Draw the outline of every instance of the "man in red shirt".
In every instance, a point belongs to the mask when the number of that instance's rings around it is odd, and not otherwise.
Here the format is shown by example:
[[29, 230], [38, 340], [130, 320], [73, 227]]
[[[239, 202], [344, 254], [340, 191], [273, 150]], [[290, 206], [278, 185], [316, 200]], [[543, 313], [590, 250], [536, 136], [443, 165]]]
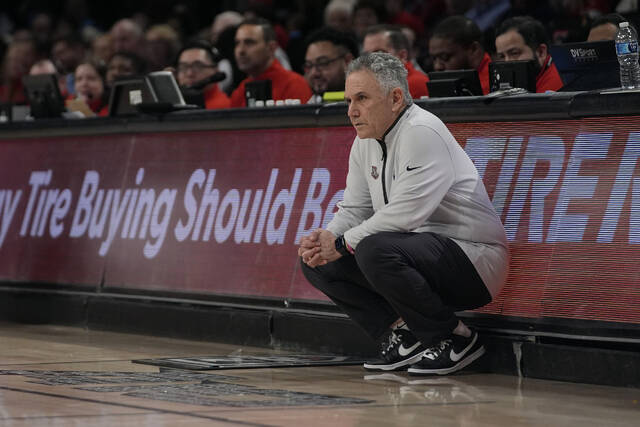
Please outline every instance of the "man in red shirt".
[[298, 99], [304, 104], [312, 95], [311, 89], [303, 77], [297, 73], [284, 69], [274, 55], [277, 45], [274, 29], [269, 22], [261, 18], [245, 20], [237, 29], [235, 37], [235, 58], [239, 69], [248, 75], [231, 94], [231, 107], [246, 107], [245, 88], [246, 83], [254, 81], [271, 80], [271, 98], [275, 100]]
[[428, 76], [414, 68], [409, 59], [410, 44], [406, 36], [399, 27], [391, 25], [377, 25], [368, 28], [365, 34], [363, 42], [363, 53], [382, 52], [388, 53], [396, 57], [402, 61], [408, 72], [407, 78], [409, 86], [410, 93], [413, 99], [419, 99], [423, 96], [428, 96], [427, 82], [429, 81]]
[[432, 59], [434, 70], [439, 71], [477, 69], [482, 90], [485, 95], [490, 92], [489, 65], [491, 58], [485, 51], [483, 44], [483, 34], [476, 24], [470, 19], [460, 15], [456, 15], [446, 18], [435, 27], [429, 43], [429, 53]]
[[350, 34], [339, 31], [329, 27], [325, 27], [313, 32], [306, 40], [307, 48], [303, 65], [305, 79], [313, 91], [313, 95], [306, 103], [317, 104], [324, 102], [324, 92], [333, 92], [337, 100], [341, 97], [337, 93], [344, 92], [344, 88], [347, 65], [359, 54], [358, 42]]
[[179, 53], [176, 67], [178, 84], [183, 87], [193, 87], [198, 86], [203, 88], [204, 103], [205, 109], [221, 109], [230, 107], [230, 101], [227, 95], [219, 88], [217, 83], [209, 80], [219, 71], [217, 64], [220, 58], [218, 51], [207, 41], [201, 40], [186, 44]]
[[535, 60], [537, 74], [536, 79], [536, 93], [543, 93], [550, 90], [556, 91], [563, 87], [563, 83], [555, 65], [548, 51], [548, 40], [545, 28], [542, 23], [530, 17], [520, 16], [507, 19], [497, 28], [495, 44], [498, 58], [502, 61]]

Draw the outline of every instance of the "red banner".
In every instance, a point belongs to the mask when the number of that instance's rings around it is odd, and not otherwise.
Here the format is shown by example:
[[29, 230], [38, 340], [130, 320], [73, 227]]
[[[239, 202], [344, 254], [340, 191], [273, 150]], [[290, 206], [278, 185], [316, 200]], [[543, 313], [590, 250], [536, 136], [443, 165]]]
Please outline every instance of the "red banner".
[[[300, 237], [330, 221], [344, 186], [350, 146], [355, 133], [351, 128], [218, 131], [21, 139], [0, 141], [0, 278], [9, 281], [99, 285], [137, 289], [307, 299], [326, 299], [303, 280], [295, 252]], [[508, 283], [498, 298], [480, 311], [512, 316], [576, 318], [640, 323], [640, 281], [636, 268], [640, 237], [640, 180], [637, 162], [640, 152], [640, 128], [632, 117], [543, 122], [485, 123], [450, 124], [450, 128], [474, 161], [501, 216], [511, 244], [511, 267]]]

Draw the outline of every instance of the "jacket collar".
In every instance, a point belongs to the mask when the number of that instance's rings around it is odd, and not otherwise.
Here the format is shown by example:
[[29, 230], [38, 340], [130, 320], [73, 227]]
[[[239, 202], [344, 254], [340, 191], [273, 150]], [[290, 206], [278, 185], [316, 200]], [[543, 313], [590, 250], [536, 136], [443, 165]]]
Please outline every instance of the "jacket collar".
[[378, 142], [385, 142], [387, 138], [387, 134], [388, 136], [395, 128], [397, 124], [407, 111], [407, 110], [414, 104], [405, 106], [398, 116], [385, 132], [382, 137]]

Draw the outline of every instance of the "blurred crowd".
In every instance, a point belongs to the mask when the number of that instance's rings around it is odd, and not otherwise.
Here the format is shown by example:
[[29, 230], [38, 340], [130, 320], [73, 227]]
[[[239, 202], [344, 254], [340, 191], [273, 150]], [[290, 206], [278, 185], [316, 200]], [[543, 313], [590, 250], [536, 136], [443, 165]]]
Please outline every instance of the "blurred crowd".
[[[546, 53], [535, 50], [543, 45], [611, 38], [621, 18], [636, 24], [638, 0], [304, 0], [292, 1], [266, 0], [155, 2], [119, 2], [91, 3], [85, 0], [23, 1], [0, 12], [0, 54], [3, 59], [0, 74], [0, 103], [26, 104], [22, 77], [29, 74], [56, 74], [64, 99], [82, 101], [93, 114], [105, 115], [109, 89], [118, 78], [161, 70], [171, 70], [182, 88], [202, 90], [206, 108], [244, 107], [246, 85], [256, 80], [270, 79], [274, 99], [296, 98], [303, 102], [320, 102], [324, 92], [339, 90], [344, 83], [344, 68], [350, 59], [364, 52], [385, 51], [402, 58], [408, 69], [412, 95], [416, 98], [425, 95], [426, 72], [476, 67], [482, 80], [482, 70], [488, 61], [517, 59], [512, 37], [534, 56], [519, 59], [538, 59], [541, 73], [552, 64]], [[533, 22], [534, 41], [523, 29]], [[604, 35], [590, 35], [595, 25]]]

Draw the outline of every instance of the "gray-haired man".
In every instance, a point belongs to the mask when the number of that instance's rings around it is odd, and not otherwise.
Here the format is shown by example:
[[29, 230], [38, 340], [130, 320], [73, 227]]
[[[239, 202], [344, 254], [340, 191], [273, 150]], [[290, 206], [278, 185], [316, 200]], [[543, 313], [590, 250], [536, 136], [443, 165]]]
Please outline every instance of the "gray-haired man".
[[498, 293], [506, 278], [508, 266], [508, 252], [505, 232], [473, 164], [441, 120], [412, 103], [406, 80], [407, 71], [401, 61], [387, 53], [371, 53], [359, 57], [349, 65], [345, 90], [349, 117], [357, 133], [351, 151], [344, 199], [326, 230], [320, 229], [301, 239], [299, 252], [305, 277], [332, 300], [374, 339], [382, 341], [381, 359], [365, 363], [364, 367], [373, 370], [395, 370], [408, 368], [410, 374], [448, 374], [464, 367], [482, 355], [485, 351], [476, 334], [456, 317], [455, 312], [484, 306]]

